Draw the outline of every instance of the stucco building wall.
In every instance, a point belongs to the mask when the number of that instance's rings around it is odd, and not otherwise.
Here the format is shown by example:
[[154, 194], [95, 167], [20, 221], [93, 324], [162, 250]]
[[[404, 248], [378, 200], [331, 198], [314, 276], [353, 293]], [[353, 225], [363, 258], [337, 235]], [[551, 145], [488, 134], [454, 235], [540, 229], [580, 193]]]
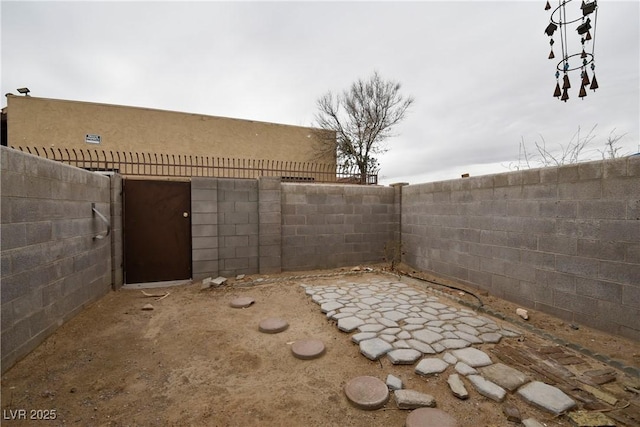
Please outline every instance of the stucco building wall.
[[[318, 130], [313, 128], [186, 113], [134, 107], [10, 95], [7, 99], [7, 113], [8, 145], [16, 147], [38, 147], [76, 149], [93, 149], [115, 151], [161, 153], [199, 156], [278, 160], [296, 162], [336, 163], [335, 154], [325, 152], [322, 156], [322, 140], [318, 135]], [[86, 134], [100, 136], [100, 144], [87, 142]]]

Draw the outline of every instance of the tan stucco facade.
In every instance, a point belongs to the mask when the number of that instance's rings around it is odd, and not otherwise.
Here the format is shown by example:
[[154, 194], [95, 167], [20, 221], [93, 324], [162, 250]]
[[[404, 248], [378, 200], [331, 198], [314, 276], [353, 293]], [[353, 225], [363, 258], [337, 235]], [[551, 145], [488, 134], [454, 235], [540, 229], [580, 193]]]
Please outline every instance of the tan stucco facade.
[[73, 101], [9, 95], [7, 99], [7, 115], [8, 145], [16, 147], [34, 147], [156, 153], [217, 157], [336, 164], [335, 156], [328, 153], [321, 155], [323, 142], [318, 136], [318, 130], [313, 128], [152, 109]]

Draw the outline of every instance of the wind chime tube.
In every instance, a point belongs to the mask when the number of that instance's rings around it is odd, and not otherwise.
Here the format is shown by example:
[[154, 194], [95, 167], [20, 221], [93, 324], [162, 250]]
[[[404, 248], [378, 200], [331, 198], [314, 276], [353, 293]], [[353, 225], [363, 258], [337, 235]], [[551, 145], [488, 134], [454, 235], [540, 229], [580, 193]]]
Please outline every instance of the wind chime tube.
[[567, 89], [571, 87], [568, 75], [565, 72], [563, 79], [563, 84], [562, 88], [565, 89]]
[[553, 96], [557, 98], [559, 98], [560, 97], [562, 92], [560, 87], [559, 82], [557, 82], [555, 90]]
[[599, 87], [597, 82], [595, 74], [594, 74], [592, 79], [591, 82], [590, 89], [594, 91]]

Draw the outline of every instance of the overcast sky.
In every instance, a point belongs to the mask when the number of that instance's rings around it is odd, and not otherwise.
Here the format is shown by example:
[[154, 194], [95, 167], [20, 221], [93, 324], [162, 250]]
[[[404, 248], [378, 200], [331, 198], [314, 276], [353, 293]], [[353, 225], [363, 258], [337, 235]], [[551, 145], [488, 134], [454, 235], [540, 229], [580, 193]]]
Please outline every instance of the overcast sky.
[[[424, 182], [508, 171], [507, 166], [518, 159], [518, 148], [522, 139], [535, 152], [534, 142], [545, 140], [548, 148], [567, 143], [580, 127], [583, 136], [596, 124], [592, 149], [585, 157], [597, 160], [609, 134], [626, 135], [619, 141], [622, 153], [639, 152], [640, 102], [640, 2], [599, 0], [595, 53], [596, 74], [600, 89], [579, 100], [579, 71], [570, 72], [572, 86], [568, 103], [552, 97], [556, 82], [554, 74], [560, 56], [559, 37], [555, 37], [555, 60], [549, 60], [549, 39], [544, 33], [551, 11], [544, 11], [545, 0], [528, 1], [364, 2], [15, 2], [1, 1], [2, 95], [29, 86], [32, 96], [143, 107], [305, 126], [313, 125], [317, 98], [329, 90], [342, 91], [359, 78], [369, 77], [376, 69], [382, 77], [402, 83], [402, 92], [416, 100], [397, 132], [398, 136], [387, 141], [389, 152], [381, 157], [380, 182]], [[579, 0], [567, 4], [568, 16], [580, 16]], [[578, 39], [577, 31], [568, 29], [569, 40]]]

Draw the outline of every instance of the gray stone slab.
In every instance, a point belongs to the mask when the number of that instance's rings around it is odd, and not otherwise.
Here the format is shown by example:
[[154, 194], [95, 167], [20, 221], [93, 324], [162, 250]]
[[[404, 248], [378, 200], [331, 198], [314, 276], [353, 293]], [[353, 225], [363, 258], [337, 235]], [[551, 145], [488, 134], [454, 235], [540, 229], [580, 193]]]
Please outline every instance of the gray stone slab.
[[414, 349], [395, 349], [387, 353], [387, 357], [388, 357], [392, 364], [396, 365], [405, 364], [413, 364], [422, 356], [421, 352]]
[[329, 301], [331, 302], [326, 302], [322, 304], [321, 305], [321, 312], [326, 313], [330, 311], [334, 311], [344, 307], [344, 305], [338, 302], [334, 301]]
[[448, 349], [452, 350], [457, 349], [462, 349], [471, 345], [469, 342], [461, 339], [445, 339], [443, 340], [438, 342], [444, 349]]
[[482, 344], [483, 342], [480, 338], [474, 335], [463, 332], [458, 331], [456, 332], [452, 332], [459, 338], [469, 342], [473, 344]]
[[458, 331], [473, 335], [479, 335], [479, 333], [477, 329], [471, 326], [470, 326], [463, 323], [457, 325], [456, 328]]
[[464, 385], [458, 374], [453, 374], [448, 377], [447, 382], [454, 396], [462, 400], [468, 400], [469, 394]]
[[539, 408], [557, 415], [565, 412], [575, 406], [576, 402], [559, 389], [539, 381], [534, 381], [520, 388], [517, 392], [525, 401]]
[[507, 365], [501, 363], [497, 363], [489, 366], [478, 368], [483, 377], [495, 383], [509, 391], [513, 391], [529, 381], [527, 375]]
[[416, 339], [426, 343], [431, 344], [439, 341], [445, 338], [441, 334], [431, 331], [427, 329], [420, 329], [422, 330], [413, 331], [412, 336]]
[[405, 313], [395, 310], [392, 311], [384, 312], [383, 316], [384, 318], [389, 319], [396, 322], [404, 319], [408, 317]]
[[406, 340], [407, 344], [408, 344], [413, 348], [418, 351], [419, 351], [424, 354], [435, 354], [436, 352], [433, 348], [432, 346], [421, 341], [412, 339], [408, 339], [410, 340]]
[[454, 350], [453, 349], [452, 353], [458, 360], [463, 362], [472, 367], [478, 367], [487, 366], [493, 363], [492, 362], [488, 355], [482, 351], [472, 347], [462, 349]]
[[393, 375], [389, 374], [386, 379], [386, 383], [389, 389], [392, 390], [399, 390], [403, 388], [403, 383], [401, 379]]
[[435, 374], [440, 373], [446, 370], [449, 364], [442, 360], [438, 358], [426, 358], [421, 360], [415, 368], [415, 372], [420, 375], [424, 375], [426, 376]]
[[396, 334], [397, 338], [400, 339], [404, 340], [411, 339], [412, 336], [411, 335], [409, 332], [401, 330], [401, 331]]
[[395, 349], [411, 349], [412, 347], [408, 343], [406, 340], [398, 340], [392, 343], [392, 344]]
[[353, 342], [357, 344], [364, 340], [372, 339], [377, 337], [377, 333], [373, 332], [362, 332], [354, 334], [351, 338], [352, 342]]
[[368, 323], [358, 327], [359, 332], [380, 332], [381, 330], [385, 329], [385, 326], [378, 323]]
[[378, 322], [386, 327], [397, 327], [399, 326], [397, 322], [393, 320], [389, 319], [385, 317], [381, 317], [377, 319]]
[[443, 360], [447, 362], [447, 363], [451, 365], [455, 365], [457, 362], [457, 358], [450, 353], [448, 352], [446, 352], [446, 353], [442, 355]]
[[507, 392], [501, 387], [489, 381], [478, 375], [471, 375], [467, 377], [470, 381], [478, 393], [497, 402], [502, 402], [505, 398]]
[[479, 338], [483, 340], [484, 343], [497, 343], [501, 341], [502, 335], [498, 333], [492, 332], [488, 332], [490, 333], [484, 333], [479, 336]]
[[397, 339], [395, 335], [383, 334], [379, 334], [378, 337], [390, 343], [392, 343], [396, 341]]
[[371, 360], [377, 360], [388, 352], [393, 350], [393, 346], [389, 343], [379, 338], [372, 338], [372, 339], [361, 341], [359, 344], [360, 348], [360, 352], [366, 357]]
[[456, 371], [457, 372], [462, 375], [466, 376], [471, 375], [477, 375], [478, 371], [474, 368], [470, 366], [463, 362], [457, 362], [454, 367]]
[[404, 323], [409, 324], [417, 324], [422, 325], [424, 324], [429, 320], [422, 317], [410, 317], [403, 320], [406, 322]]
[[431, 395], [413, 390], [402, 389], [394, 391], [394, 396], [399, 409], [414, 409], [424, 407], [435, 407], [436, 403], [435, 398]]
[[527, 418], [529, 419], [522, 420], [522, 424], [526, 427], [543, 427], [545, 426], [536, 420], [537, 419], [531, 418]]
[[478, 327], [485, 325], [487, 322], [484, 320], [478, 317], [461, 317], [457, 319], [460, 322], [469, 325], [469, 326]]
[[342, 318], [338, 320], [338, 329], [344, 332], [348, 333], [353, 331], [359, 327], [365, 324], [364, 320], [354, 316]]

